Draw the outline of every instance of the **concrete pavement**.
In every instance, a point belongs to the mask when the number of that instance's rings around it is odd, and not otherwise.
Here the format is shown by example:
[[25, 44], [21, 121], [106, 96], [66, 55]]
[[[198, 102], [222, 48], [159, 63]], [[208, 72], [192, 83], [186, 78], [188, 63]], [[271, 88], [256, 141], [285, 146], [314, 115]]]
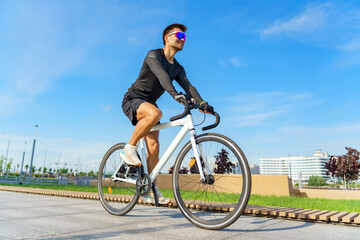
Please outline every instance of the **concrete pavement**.
[[217, 231], [210, 231], [197, 228], [185, 219], [178, 209], [168, 208], [158, 208], [150, 206], [138, 205], [129, 213], [125, 216], [118, 217], [110, 215], [104, 210], [99, 201], [67, 198], [0, 191], [0, 239], [134, 239], [138, 240], [143, 239], [252, 239], [327, 239], [360, 239], [360, 228], [338, 225], [314, 223], [276, 219], [242, 216], [236, 223], [225, 229]]

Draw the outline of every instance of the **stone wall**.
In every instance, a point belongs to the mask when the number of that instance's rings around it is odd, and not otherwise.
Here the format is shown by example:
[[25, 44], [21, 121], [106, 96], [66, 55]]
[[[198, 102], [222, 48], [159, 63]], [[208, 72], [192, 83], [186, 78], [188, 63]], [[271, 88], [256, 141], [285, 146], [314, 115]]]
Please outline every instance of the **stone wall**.
[[[287, 175], [266, 175], [252, 174], [252, 194], [263, 195], [289, 196], [294, 194], [290, 179]], [[160, 188], [172, 188], [172, 174], [160, 174], [157, 179], [157, 186]], [[242, 183], [241, 176], [229, 175], [225, 178], [223, 178], [221, 183], [226, 189], [226, 186], [234, 186], [236, 181], [240, 184]], [[241, 190], [241, 186], [239, 189], [233, 189], [235, 192]]]

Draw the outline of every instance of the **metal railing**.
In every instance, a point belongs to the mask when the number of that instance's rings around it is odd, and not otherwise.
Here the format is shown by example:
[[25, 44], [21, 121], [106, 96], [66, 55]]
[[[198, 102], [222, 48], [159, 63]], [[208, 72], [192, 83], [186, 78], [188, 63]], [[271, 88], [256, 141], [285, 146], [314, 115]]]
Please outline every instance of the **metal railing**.
[[[43, 178], [31, 177], [30, 184], [52, 185], [84, 185], [89, 186], [90, 184], [90, 180], [95, 179], [94, 177], [84, 176], [73, 177], [70, 181], [66, 176], [61, 176], [58, 178]], [[18, 176], [14, 176], [2, 175], [4, 176], [0, 176], [0, 183], [5, 184], [20, 184], [18, 185], [24, 184], [24, 185], [28, 184], [28, 178], [22, 178], [22, 181], [20, 181], [20, 177]]]

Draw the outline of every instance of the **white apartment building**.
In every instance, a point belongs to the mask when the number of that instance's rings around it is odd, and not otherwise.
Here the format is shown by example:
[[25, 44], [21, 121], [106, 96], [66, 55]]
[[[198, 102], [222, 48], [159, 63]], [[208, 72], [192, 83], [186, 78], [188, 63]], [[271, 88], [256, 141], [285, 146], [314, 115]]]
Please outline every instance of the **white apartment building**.
[[287, 175], [292, 179], [293, 183], [300, 183], [300, 178], [303, 183], [307, 182], [309, 177], [313, 175], [322, 177], [326, 179], [330, 177], [326, 175], [325, 162], [329, 162], [329, 157], [327, 153], [317, 149], [313, 155], [314, 156], [303, 156], [295, 157], [287, 156], [289, 157], [269, 158], [260, 158], [260, 174], [265, 175]]

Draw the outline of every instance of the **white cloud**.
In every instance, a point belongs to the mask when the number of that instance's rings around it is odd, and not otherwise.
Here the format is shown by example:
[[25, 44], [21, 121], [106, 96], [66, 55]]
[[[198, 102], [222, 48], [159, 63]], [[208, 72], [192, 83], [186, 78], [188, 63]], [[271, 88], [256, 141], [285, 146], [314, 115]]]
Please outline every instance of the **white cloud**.
[[101, 108], [106, 112], [110, 111], [112, 108], [111, 104], [106, 104], [108, 105], [100, 105]]
[[335, 48], [347, 51], [358, 51], [360, 48], [359, 42], [360, 38], [359, 32], [360, 24], [360, 10], [359, 6], [355, 6], [350, 3], [338, 4], [334, 2], [322, 4], [310, 4], [306, 6], [304, 10], [290, 17], [276, 20], [268, 27], [257, 31], [261, 37], [266, 38], [273, 36], [285, 36], [305, 43]]
[[246, 67], [246, 65], [243, 60], [242, 60], [238, 57], [236, 56], [234, 56], [227, 59], [223, 60], [221, 60], [219, 61], [219, 65], [221, 65], [221, 66], [226, 68], [227, 67], [230, 65], [231, 66], [238, 67], [242, 67], [240, 68]]
[[237, 126], [249, 126], [260, 125], [264, 123], [266, 121], [279, 114], [283, 113], [283, 111], [271, 111], [273, 112], [258, 113], [256, 114], [244, 115], [237, 117], [235, 117], [233, 118]]
[[347, 42], [338, 46], [338, 48], [346, 51], [356, 51], [360, 50], [360, 35], [357, 36], [352, 39], [351, 39]]
[[270, 124], [276, 120], [284, 121], [290, 119], [292, 115], [295, 118], [296, 113], [300, 110], [305, 108], [309, 108], [320, 103], [316, 98], [316, 95], [307, 92], [296, 94], [290, 94], [278, 91], [275, 92], [251, 93], [243, 94], [229, 98], [233, 106], [229, 110], [231, 113], [231, 123], [240, 126], [260, 126]]
[[246, 65], [237, 57], [232, 57], [231, 56], [230, 61], [235, 67], [243, 67]]
[[300, 33], [301, 34], [311, 33], [325, 26], [328, 20], [329, 15], [328, 11], [330, 10], [331, 4], [323, 4], [321, 5], [310, 5], [301, 13], [289, 19], [285, 20], [278, 20], [271, 26], [265, 29], [261, 30], [260, 34], [264, 37], [272, 35], [284, 35], [289, 36]]
[[310, 4], [306, 6], [304, 10], [290, 17], [276, 20], [268, 27], [257, 31], [263, 39], [268, 39], [275, 36], [286, 37], [291, 38], [306, 44], [341, 50], [339, 58], [336, 61], [336, 65], [341, 67], [355, 65], [359, 64], [360, 40], [359, 30], [360, 28], [360, 7], [349, 2], [339, 4], [335, 2], [331, 2], [323, 4]]

